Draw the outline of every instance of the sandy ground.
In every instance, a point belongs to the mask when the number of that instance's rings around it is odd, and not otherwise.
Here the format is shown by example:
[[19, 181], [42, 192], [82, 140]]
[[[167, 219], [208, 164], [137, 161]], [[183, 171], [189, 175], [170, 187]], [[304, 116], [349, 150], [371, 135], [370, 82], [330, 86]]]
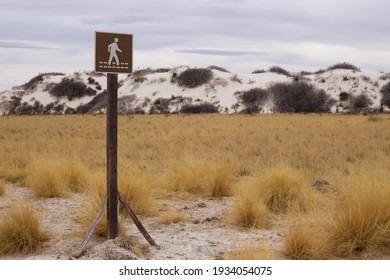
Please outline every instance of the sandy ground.
[[[163, 224], [156, 218], [138, 216], [144, 226], [151, 236], [160, 247], [160, 249], [149, 245], [130, 218], [123, 219], [125, 231], [116, 240], [107, 240], [103, 238], [93, 237], [89, 242], [84, 253], [79, 259], [93, 259], [97, 260], [114, 259], [143, 259], [166, 260], [209, 260], [222, 259], [226, 253], [252, 246], [255, 244], [269, 247], [271, 251], [277, 252], [281, 245], [282, 237], [279, 232], [272, 230], [247, 230], [233, 226], [226, 222], [226, 216], [233, 202], [232, 198], [216, 199], [193, 199], [189, 200], [167, 197], [161, 199], [161, 206], [160, 211], [181, 211], [189, 217], [188, 221], [171, 224]], [[43, 229], [49, 233], [49, 239], [42, 248], [28, 255], [9, 255], [1, 257], [1, 259], [36, 259], [40, 260], [55, 259], [70, 259], [72, 254], [80, 243], [85, 232], [75, 220], [75, 216], [83, 212], [78, 198], [61, 198], [39, 199], [34, 196], [28, 188], [7, 184], [4, 197], [0, 197], [0, 213], [15, 204], [25, 201], [29, 201], [41, 216]]]

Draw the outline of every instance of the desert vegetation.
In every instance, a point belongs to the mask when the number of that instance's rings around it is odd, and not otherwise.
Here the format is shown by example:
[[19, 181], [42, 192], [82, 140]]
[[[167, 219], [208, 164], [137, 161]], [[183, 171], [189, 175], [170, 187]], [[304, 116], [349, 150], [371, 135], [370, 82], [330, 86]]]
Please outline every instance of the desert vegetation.
[[213, 74], [210, 68], [190, 68], [177, 75], [176, 80], [179, 86], [184, 87], [191, 88], [195, 88], [205, 84], [211, 81]]
[[358, 67], [351, 63], [345, 62], [340, 62], [328, 67], [327, 69], [328, 71], [333, 70], [342, 69], [347, 70], [351, 70], [359, 72], [362, 71]]
[[47, 236], [40, 226], [40, 220], [33, 208], [28, 203], [24, 203], [9, 210], [5, 211], [0, 214], [1, 219], [0, 222], [0, 255], [3, 255], [13, 253], [28, 253], [37, 249], [43, 245], [43, 242], [47, 240]]
[[56, 72], [51, 72], [49, 73], [42, 73], [36, 76], [31, 79], [26, 83], [21, 86], [24, 90], [27, 90], [34, 89], [37, 85], [38, 84], [43, 81], [45, 76], [62, 76], [66, 74], [62, 73]]
[[[276, 73], [282, 75], [289, 76], [287, 77], [291, 76], [290, 72], [283, 68], [284, 67], [278, 66], [271, 66], [268, 70], [268, 72]], [[259, 73], [258, 71], [257, 73]]]
[[[222, 201], [227, 203], [226, 211], [222, 213], [224, 228], [236, 228], [242, 231], [256, 230], [257, 235], [272, 232], [280, 235], [282, 245], [271, 247], [255, 238], [244, 248], [225, 251], [222, 258], [331, 259], [355, 259], [388, 258], [390, 246], [390, 179], [388, 171], [390, 149], [389, 145], [390, 133], [388, 129], [390, 118], [387, 114], [378, 115], [375, 122], [365, 115], [275, 114], [269, 115], [183, 115], [135, 115], [119, 117], [118, 146], [118, 184], [120, 191], [138, 214], [166, 227], [179, 223], [198, 224], [185, 208], [174, 209], [177, 200], [189, 202], [196, 201], [196, 210], [206, 207], [202, 201]], [[6, 189], [12, 186], [32, 191], [30, 200], [54, 202], [63, 199], [77, 202], [77, 213], [70, 213], [68, 217], [80, 226], [72, 234], [81, 236], [95, 216], [105, 191], [106, 146], [105, 115], [66, 115], [62, 116], [2, 116], [0, 124], [0, 195], [0, 204], [5, 205], [12, 194]], [[43, 241], [54, 237], [36, 231], [40, 219], [23, 215], [21, 219], [13, 218], [13, 223], [24, 224], [25, 220], [34, 221], [34, 242], [3, 249], [11, 241], [2, 238], [9, 235], [3, 218], [0, 227], [0, 248], [3, 254], [26, 253], [41, 247]], [[125, 232], [129, 219], [120, 208], [121, 231]], [[8, 210], [17, 209], [18, 202], [0, 209], [2, 217], [10, 216]], [[96, 234], [105, 236], [104, 219]], [[37, 211], [30, 211], [31, 216], [43, 209]], [[72, 237], [64, 234], [63, 239]]]
[[277, 83], [271, 86], [268, 90], [272, 95], [277, 112], [287, 113], [295, 113], [299, 112], [306, 113], [322, 113], [329, 112], [331, 107], [334, 102], [329, 95], [326, 94], [325, 91], [317, 89], [314, 85], [301, 81], [286, 83]]
[[92, 96], [96, 94], [96, 90], [86, 86], [83, 82], [72, 79], [63, 78], [61, 82], [53, 86], [50, 90], [50, 92], [53, 96], [58, 97], [67, 97], [70, 102], [73, 98], [79, 98], [85, 96]]
[[187, 104], [183, 105], [180, 111], [182, 112], [180, 113], [200, 114], [203, 113], [217, 113], [218, 110], [217, 109], [214, 105], [210, 103], [204, 102], [205, 103], [197, 104]]
[[240, 103], [242, 103], [244, 107], [243, 113], [247, 113], [251, 114], [253, 113], [257, 113], [261, 111], [262, 107], [267, 100], [269, 96], [268, 92], [265, 90], [261, 88], [254, 88], [247, 91], [240, 92], [236, 92], [235, 94]]
[[390, 106], [390, 82], [389, 82], [381, 88], [381, 92], [380, 90], [382, 96], [381, 100], [381, 104], [385, 106]]

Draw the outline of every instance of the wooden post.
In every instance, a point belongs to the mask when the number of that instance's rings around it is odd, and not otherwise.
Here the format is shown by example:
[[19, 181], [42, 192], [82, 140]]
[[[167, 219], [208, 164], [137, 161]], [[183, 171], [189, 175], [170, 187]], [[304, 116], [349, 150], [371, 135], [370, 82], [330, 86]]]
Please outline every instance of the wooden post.
[[118, 74], [109, 74], [107, 76], [107, 198], [108, 196], [107, 205], [107, 239], [115, 239], [118, 235], [118, 201], [117, 178], [117, 105]]

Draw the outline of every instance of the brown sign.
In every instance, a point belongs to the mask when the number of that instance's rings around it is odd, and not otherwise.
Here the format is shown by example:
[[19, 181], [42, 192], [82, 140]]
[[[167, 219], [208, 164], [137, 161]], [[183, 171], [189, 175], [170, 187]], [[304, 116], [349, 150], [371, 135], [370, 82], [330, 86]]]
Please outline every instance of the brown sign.
[[95, 72], [116, 73], [132, 73], [132, 35], [128, 34], [120, 34], [112, 33], [96, 32], [95, 53]]

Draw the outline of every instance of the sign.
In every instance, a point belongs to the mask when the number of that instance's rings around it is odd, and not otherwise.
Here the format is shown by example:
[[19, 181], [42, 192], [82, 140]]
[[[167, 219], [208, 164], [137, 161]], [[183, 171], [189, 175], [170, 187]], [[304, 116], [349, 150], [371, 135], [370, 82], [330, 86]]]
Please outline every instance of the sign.
[[108, 33], [100, 32], [96, 32], [95, 51], [95, 72], [116, 73], [132, 73], [132, 42], [133, 42], [132, 38], [133, 36], [129, 34]]

